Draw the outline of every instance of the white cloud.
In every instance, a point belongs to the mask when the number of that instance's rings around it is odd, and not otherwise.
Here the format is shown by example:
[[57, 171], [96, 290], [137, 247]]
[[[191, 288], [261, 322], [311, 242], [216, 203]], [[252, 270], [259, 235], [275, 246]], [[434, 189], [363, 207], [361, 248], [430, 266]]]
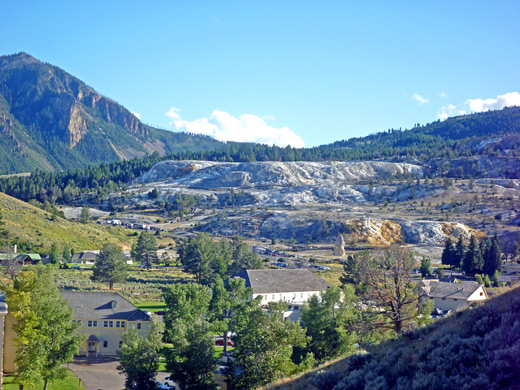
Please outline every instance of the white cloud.
[[421, 105], [423, 105], [429, 103], [429, 100], [416, 93], [414, 93], [412, 97], [412, 99], [416, 101]]
[[180, 113], [181, 109], [180, 108], [176, 108], [172, 106], [165, 114], [168, 117], [175, 120], [181, 118]]
[[[447, 119], [447, 118], [455, 115], [456, 113], [457, 108], [455, 105], [451, 104], [450, 104], [446, 106], [442, 106], [441, 110], [443, 111], [436, 116], [440, 119], [443, 120]], [[461, 113], [461, 111], [458, 112]]]
[[180, 109], [173, 107], [165, 114], [173, 119], [173, 123], [174, 130], [207, 135], [222, 141], [251, 142], [282, 146], [290, 145], [299, 148], [304, 146], [304, 141], [295, 133], [286, 127], [277, 128], [269, 125], [261, 118], [257, 116], [249, 114], [244, 114], [237, 118], [226, 112], [214, 109], [209, 118], [203, 118], [191, 121], [184, 120], [179, 116]]
[[136, 112], [132, 112], [132, 113], [137, 119], [141, 120], [141, 114]]
[[480, 112], [484, 111], [501, 109], [505, 107], [512, 106], [520, 106], [520, 93], [516, 92], [512, 92], [502, 95], [498, 95], [496, 99], [491, 98], [487, 99], [471, 99], [467, 100], [466, 104], [468, 104], [471, 111], [474, 112]]
[[446, 93], [445, 92], [441, 92], [439, 95], [439, 97], [448, 99], [448, 97]]

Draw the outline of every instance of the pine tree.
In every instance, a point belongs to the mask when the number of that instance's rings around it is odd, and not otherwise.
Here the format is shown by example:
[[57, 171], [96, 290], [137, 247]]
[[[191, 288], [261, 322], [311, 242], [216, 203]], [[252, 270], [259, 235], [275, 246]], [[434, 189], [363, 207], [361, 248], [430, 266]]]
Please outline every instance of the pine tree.
[[499, 242], [497, 237], [495, 236], [491, 242], [489, 249], [486, 254], [484, 268], [484, 273], [491, 277], [497, 272], [501, 273], [502, 269], [502, 258], [500, 246]]
[[483, 258], [481, 253], [479, 244], [475, 236], [472, 236], [466, 253], [463, 260], [463, 271], [467, 274], [471, 274], [471, 275], [482, 272], [483, 264]]
[[139, 236], [133, 253], [136, 261], [147, 268], [150, 268], [152, 264], [158, 263], [157, 248], [157, 242], [154, 236], [145, 230]]
[[458, 266], [457, 261], [457, 251], [454, 244], [450, 237], [448, 237], [445, 243], [445, 246], [442, 255], [441, 260], [442, 264], [452, 267]]
[[125, 280], [128, 272], [128, 268], [120, 247], [114, 244], [106, 244], [102, 249], [96, 258], [94, 266], [92, 269], [93, 273], [91, 278], [95, 281], [108, 282], [111, 290], [113, 289], [113, 284]]
[[458, 268], [462, 267], [463, 259], [464, 259], [466, 254], [467, 248], [461, 235], [459, 238], [456, 245], [455, 256], [453, 260], [453, 266], [457, 268]]

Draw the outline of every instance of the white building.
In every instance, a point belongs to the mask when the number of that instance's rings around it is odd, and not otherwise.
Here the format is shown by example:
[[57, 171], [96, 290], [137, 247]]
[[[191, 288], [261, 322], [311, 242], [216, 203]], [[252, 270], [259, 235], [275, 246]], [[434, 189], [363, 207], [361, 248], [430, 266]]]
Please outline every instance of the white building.
[[332, 286], [329, 283], [307, 270], [301, 269], [267, 269], [263, 270], [247, 270], [237, 275], [245, 280], [246, 287], [252, 288], [253, 292], [251, 299], [261, 296], [262, 304], [265, 305], [270, 302], [277, 302], [282, 301], [288, 304], [288, 311], [284, 313], [284, 317], [294, 321], [298, 320], [301, 315], [301, 309], [304, 303], [308, 301], [313, 295], [318, 295]]
[[461, 282], [457, 281], [453, 282], [443, 282], [436, 280], [421, 280], [418, 285], [418, 293], [422, 295], [421, 302], [428, 300], [434, 300], [435, 308], [443, 310], [455, 310], [469, 306], [471, 303], [488, 299], [488, 296], [483, 284], [475, 282], [467, 281]]

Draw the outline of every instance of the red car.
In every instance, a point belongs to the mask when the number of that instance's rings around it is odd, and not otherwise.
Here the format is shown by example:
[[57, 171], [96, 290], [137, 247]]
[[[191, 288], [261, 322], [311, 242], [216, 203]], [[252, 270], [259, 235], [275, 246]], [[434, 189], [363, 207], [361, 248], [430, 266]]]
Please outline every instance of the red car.
[[[224, 339], [219, 339], [215, 340], [215, 345], [218, 346], [224, 346]], [[233, 341], [229, 340], [227, 341], [227, 345], [233, 347], [234, 345]]]

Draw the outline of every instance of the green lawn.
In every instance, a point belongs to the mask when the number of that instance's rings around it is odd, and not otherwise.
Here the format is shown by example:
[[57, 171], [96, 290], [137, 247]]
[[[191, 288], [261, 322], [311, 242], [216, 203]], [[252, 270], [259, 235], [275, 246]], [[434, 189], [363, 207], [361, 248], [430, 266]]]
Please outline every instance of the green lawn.
[[153, 313], [157, 311], [163, 310], [167, 310], [167, 306], [164, 302], [158, 301], [144, 301], [135, 305], [142, 310], [149, 311]]
[[[79, 380], [72, 372], [68, 371], [66, 378], [62, 380], [58, 380], [48, 386], [48, 390], [85, 390], [84, 386]], [[19, 384], [15, 381], [15, 377], [11, 376], [5, 376], [3, 383], [3, 390], [19, 390]], [[43, 382], [41, 385], [34, 387], [24, 387], [24, 390], [38, 390], [43, 389]]]

